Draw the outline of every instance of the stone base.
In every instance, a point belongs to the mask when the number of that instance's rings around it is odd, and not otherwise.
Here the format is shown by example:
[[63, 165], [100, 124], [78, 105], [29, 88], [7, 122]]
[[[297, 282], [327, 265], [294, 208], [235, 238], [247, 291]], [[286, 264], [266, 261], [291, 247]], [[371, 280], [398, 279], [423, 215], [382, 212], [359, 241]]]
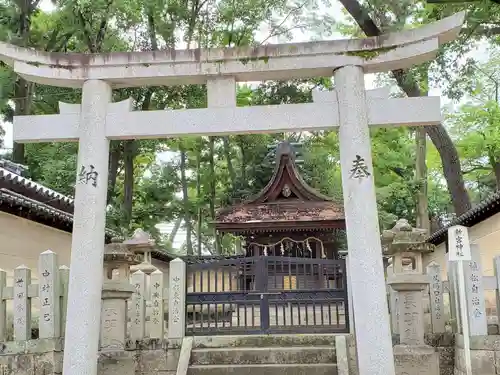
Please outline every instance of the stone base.
[[101, 351], [99, 355], [98, 364], [98, 374], [115, 375], [135, 375], [135, 364], [134, 360], [133, 353], [124, 351]]
[[394, 354], [396, 375], [440, 375], [439, 364], [439, 355], [432, 346], [414, 346], [396, 345], [394, 348]]

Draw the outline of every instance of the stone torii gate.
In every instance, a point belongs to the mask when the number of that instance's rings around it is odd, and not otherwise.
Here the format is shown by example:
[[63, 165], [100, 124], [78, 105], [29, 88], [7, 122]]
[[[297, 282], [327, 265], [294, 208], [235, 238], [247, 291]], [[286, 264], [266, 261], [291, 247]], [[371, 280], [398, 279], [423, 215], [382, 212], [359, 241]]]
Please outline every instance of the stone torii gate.
[[[434, 97], [394, 99], [381, 96], [379, 91], [365, 94], [364, 74], [404, 68], [432, 59], [440, 45], [456, 38], [465, 15], [461, 13], [423, 27], [373, 38], [263, 46], [256, 48], [172, 50], [165, 51], [98, 54], [55, 54], [0, 44], [0, 59], [11, 65], [17, 74], [32, 82], [54, 86], [82, 88], [82, 105], [61, 105], [61, 114], [15, 117], [14, 122], [14, 141], [20, 142], [79, 141], [79, 149], [71, 259], [71, 265], [63, 371], [64, 375], [95, 375], [99, 336], [102, 272], [96, 272], [89, 278], [89, 271], [102, 269], [103, 262], [109, 139], [167, 138], [188, 135], [214, 135], [339, 128], [340, 152], [349, 255], [352, 298], [359, 370], [360, 375], [394, 375], [393, 351], [389, 322], [372, 165], [369, 126], [415, 125], [433, 125], [441, 122], [440, 99]], [[236, 108], [236, 81], [282, 80], [333, 75], [335, 82], [334, 93], [316, 93], [314, 103]], [[207, 83], [208, 108], [166, 111], [132, 112], [130, 100], [111, 104], [112, 88]]]

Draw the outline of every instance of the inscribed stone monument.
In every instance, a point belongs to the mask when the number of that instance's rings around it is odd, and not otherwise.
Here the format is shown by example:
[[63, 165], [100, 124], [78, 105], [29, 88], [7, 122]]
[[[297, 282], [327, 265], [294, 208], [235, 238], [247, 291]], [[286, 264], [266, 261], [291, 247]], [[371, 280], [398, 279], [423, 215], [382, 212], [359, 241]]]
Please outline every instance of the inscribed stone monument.
[[[388, 277], [388, 284], [398, 293], [399, 301], [399, 324], [400, 344], [395, 346], [394, 351], [396, 374], [401, 375], [439, 375], [439, 356], [432, 347], [425, 345], [424, 338], [424, 329], [423, 292], [429, 285], [428, 276], [423, 274], [422, 263], [422, 254], [434, 251], [434, 246], [425, 242], [426, 230], [412, 228], [407, 220], [401, 219], [396, 224], [392, 230], [384, 231], [382, 237], [384, 248], [384, 255], [391, 256], [394, 267], [394, 273]], [[410, 259], [412, 267], [408, 269], [402, 266], [404, 259]]]

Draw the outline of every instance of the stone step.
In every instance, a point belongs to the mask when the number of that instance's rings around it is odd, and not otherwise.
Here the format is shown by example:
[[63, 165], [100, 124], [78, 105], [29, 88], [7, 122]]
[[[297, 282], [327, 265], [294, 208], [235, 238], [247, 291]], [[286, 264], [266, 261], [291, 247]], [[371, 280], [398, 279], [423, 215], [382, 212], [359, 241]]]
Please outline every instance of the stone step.
[[247, 375], [332, 375], [338, 375], [337, 366], [334, 364], [265, 364], [243, 365], [198, 365], [190, 366], [186, 375], [224, 375], [228, 374]]
[[276, 347], [242, 348], [244, 347], [230, 348], [212, 348], [194, 349], [191, 354], [191, 365], [232, 364], [332, 364], [336, 363], [335, 347], [331, 346], [308, 346], [306, 347], [285, 347], [287, 348]]
[[255, 348], [264, 347], [285, 347], [326, 346], [335, 347], [335, 339], [336, 335], [330, 334], [293, 334], [288, 335], [253, 335], [209, 336], [198, 336], [194, 337], [193, 348], [216, 348], [239, 347]]

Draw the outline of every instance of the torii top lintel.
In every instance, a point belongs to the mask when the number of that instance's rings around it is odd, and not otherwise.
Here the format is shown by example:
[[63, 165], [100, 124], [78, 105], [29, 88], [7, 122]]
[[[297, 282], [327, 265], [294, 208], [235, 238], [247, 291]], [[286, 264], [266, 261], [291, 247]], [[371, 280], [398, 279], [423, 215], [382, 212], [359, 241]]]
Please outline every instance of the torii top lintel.
[[255, 48], [231, 48], [176, 50], [172, 49], [160, 51], [92, 54], [68, 53], [50, 53], [19, 47], [0, 42], [0, 59], [13, 67], [16, 73], [28, 80], [37, 83], [63, 87], [81, 87], [86, 80], [94, 79], [105, 80], [117, 88], [156, 85], [196, 84], [206, 82], [210, 77], [223, 76], [232, 76], [239, 81], [281, 80], [331, 75], [333, 70], [341, 66], [352, 65], [362, 66], [366, 73], [378, 72], [404, 68], [421, 63], [433, 58], [440, 45], [456, 39], [464, 21], [465, 13], [461, 12], [454, 15], [416, 29], [405, 30], [370, 38], [301, 43], [268, 45]]

